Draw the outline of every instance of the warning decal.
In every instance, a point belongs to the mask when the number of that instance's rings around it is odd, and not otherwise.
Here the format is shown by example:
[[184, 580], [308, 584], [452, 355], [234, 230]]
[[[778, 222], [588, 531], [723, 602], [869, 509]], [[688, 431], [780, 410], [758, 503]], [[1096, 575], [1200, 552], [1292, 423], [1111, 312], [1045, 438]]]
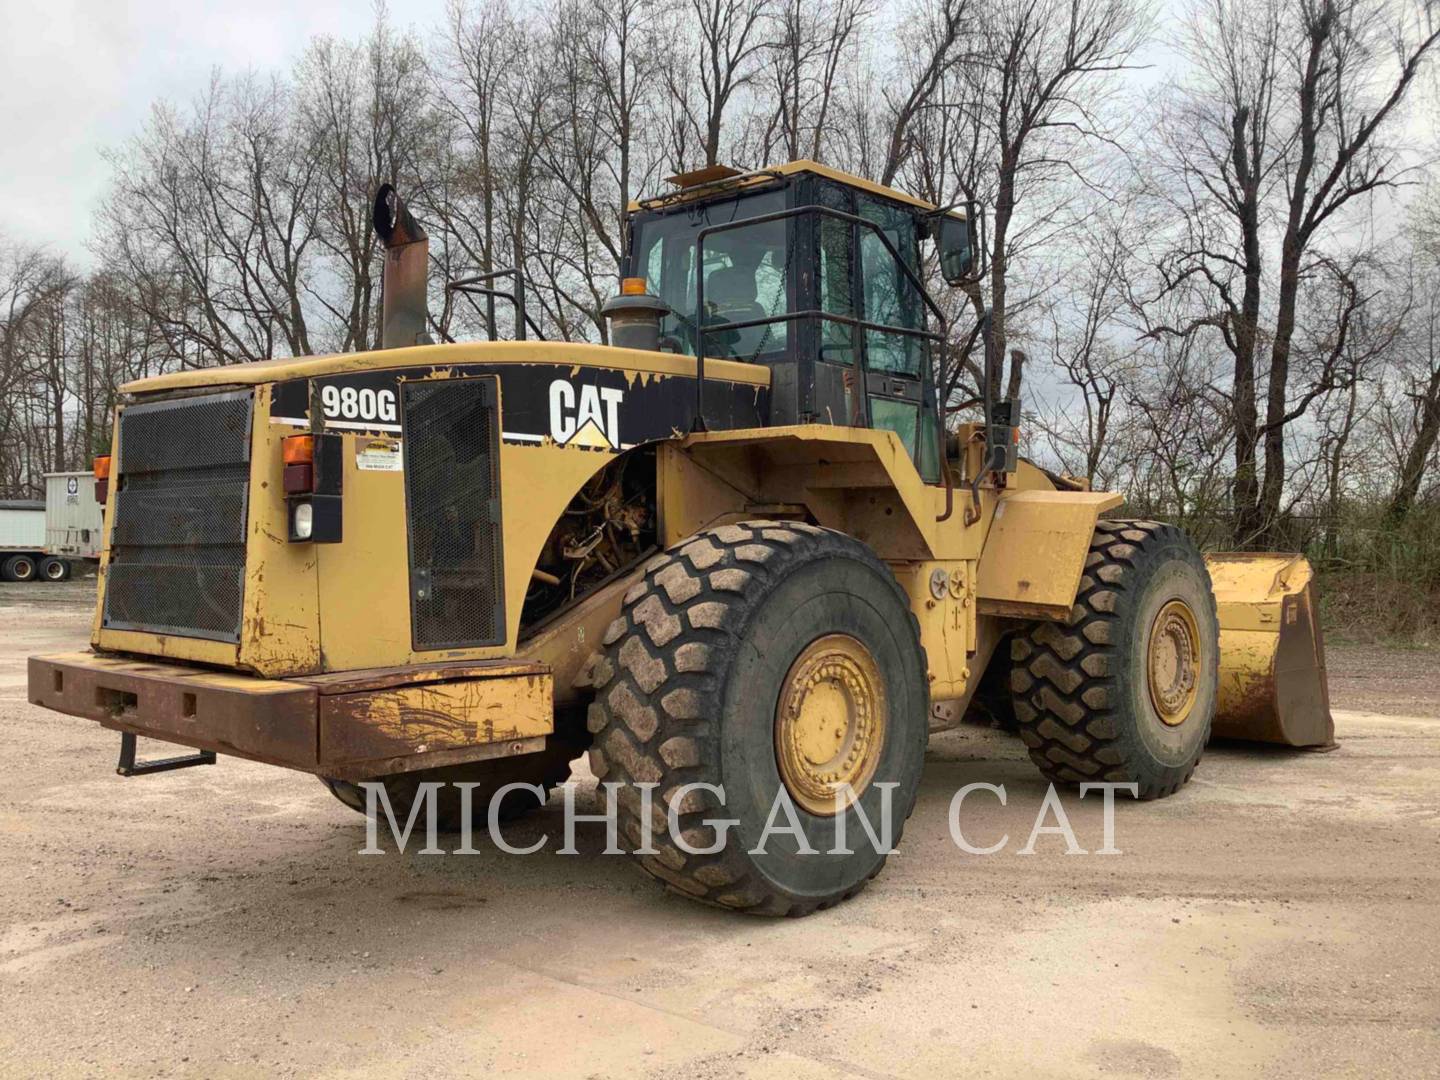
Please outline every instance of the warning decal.
[[356, 465], [359, 470], [370, 471], [399, 472], [403, 470], [401, 441], [396, 439], [371, 438], [357, 440]]

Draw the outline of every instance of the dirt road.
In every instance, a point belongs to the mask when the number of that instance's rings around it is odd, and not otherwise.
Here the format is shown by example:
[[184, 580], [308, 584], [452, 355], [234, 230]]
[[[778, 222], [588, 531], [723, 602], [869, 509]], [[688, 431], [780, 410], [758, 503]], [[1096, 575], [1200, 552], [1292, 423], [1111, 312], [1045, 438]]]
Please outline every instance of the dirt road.
[[[1063, 837], [1044, 834], [1021, 856], [1045, 789], [1009, 738], [972, 728], [936, 737], [902, 851], [858, 900], [805, 921], [773, 923], [712, 911], [662, 893], [621, 858], [602, 856], [603, 827], [589, 825], [576, 856], [557, 855], [560, 814], [554, 805], [506, 832], [515, 845], [551, 835], [545, 855], [505, 856], [481, 841], [478, 856], [360, 855], [365, 823], [308, 777], [223, 758], [217, 766], [128, 781], [114, 775], [117, 736], [25, 703], [24, 657], [84, 644], [92, 585], [66, 586], [0, 586], [0, 1024], [0, 1071], [7, 1075], [350, 1076], [540, 1075], [605, 1077], [1270, 1076], [1440, 1075], [1440, 667], [1433, 654], [1332, 649], [1340, 751], [1313, 755], [1230, 745], [1213, 747], [1189, 788], [1167, 802], [1116, 808], [1116, 856], [1066, 855]], [[952, 793], [972, 780], [1006, 785], [1006, 806], [981, 792], [965, 800], [962, 823], [971, 845], [1010, 841], [994, 856], [967, 856], [952, 843], [946, 819]], [[1066, 797], [1070, 820], [1084, 848], [1101, 846], [1101, 805]]]

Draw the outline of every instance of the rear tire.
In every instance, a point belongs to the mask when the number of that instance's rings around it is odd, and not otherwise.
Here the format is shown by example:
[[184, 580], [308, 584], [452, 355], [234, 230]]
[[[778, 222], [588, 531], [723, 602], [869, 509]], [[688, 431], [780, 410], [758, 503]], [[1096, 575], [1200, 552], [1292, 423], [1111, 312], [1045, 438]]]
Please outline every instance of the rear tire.
[[39, 572], [41, 577], [48, 582], [62, 582], [69, 579], [71, 575], [71, 567], [68, 561], [54, 556], [45, 558], [40, 565]]
[[[756, 521], [711, 529], [689, 538], [650, 562], [609, 629], [590, 673], [598, 695], [590, 710], [592, 772], [604, 783], [614, 782], [621, 833], [637, 851], [644, 836], [643, 805], [637, 784], [654, 783], [650, 841], [658, 854], [639, 856], [640, 867], [676, 892], [719, 906], [756, 914], [800, 916], [850, 898], [879, 872], [914, 806], [927, 738], [928, 668], [908, 600], [888, 568], [866, 546], [843, 534], [801, 523]], [[786, 792], [811, 855], [794, 834], [771, 833], [756, 852], [777, 802]], [[853, 775], [857, 800], [835, 814], [833, 786]], [[712, 854], [682, 850], [669, 834], [666, 808], [676, 810], [679, 836], [695, 850], [720, 845]], [[882, 835], [883, 785], [889, 788], [892, 836]], [[831, 854], [842, 819], [848, 852]], [[871, 844], [858, 817], [863, 812], [882, 842]], [[733, 821], [718, 837], [710, 821]], [[774, 823], [788, 824], [782, 808]]]
[[1173, 526], [1145, 521], [1101, 521], [1097, 525], [1075, 603], [1066, 623], [1036, 623], [1013, 640], [1011, 687], [1020, 734], [1033, 760], [1047, 778], [1058, 783], [1108, 782], [1137, 784], [1140, 799], [1164, 798], [1188, 782], [1208, 742], [1215, 708], [1218, 677], [1218, 622], [1210, 579], [1203, 558], [1187, 535]]
[[0, 569], [5, 580], [17, 582], [30, 582], [36, 577], [36, 564], [34, 558], [27, 554], [18, 554], [7, 558]]

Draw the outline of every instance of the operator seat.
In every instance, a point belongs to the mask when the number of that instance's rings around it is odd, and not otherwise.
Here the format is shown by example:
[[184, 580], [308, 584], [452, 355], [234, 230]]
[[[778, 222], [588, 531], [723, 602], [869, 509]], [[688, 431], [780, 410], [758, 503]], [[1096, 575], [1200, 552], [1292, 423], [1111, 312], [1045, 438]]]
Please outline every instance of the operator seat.
[[714, 314], [718, 315], [731, 322], [741, 322], [764, 318], [769, 314], [758, 302], [758, 291], [755, 268], [736, 265], [715, 270], [708, 275], [705, 283], [706, 299]]

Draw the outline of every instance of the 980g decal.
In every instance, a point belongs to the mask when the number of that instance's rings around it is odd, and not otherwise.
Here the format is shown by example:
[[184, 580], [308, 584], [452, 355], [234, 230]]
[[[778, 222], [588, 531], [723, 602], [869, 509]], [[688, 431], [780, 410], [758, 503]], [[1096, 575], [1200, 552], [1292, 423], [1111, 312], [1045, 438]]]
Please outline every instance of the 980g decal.
[[[312, 381], [326, 428], [375, 434], [401, 434], [400, 383], [435, 377], [499, 376], [501, 387], [502, 440], [522, 444], [550, 443], [613, 452], [673, 435], [677, 419], [693, 415], [696, 382], [689, 376], [630, 378], [624, 371], [550, 364], [477, 364], [358, 372], [278, 383], [272, 405], [272, 422], [309, 426]], [[762, 426], [768, 417], [768, 390], [764, 387], [706, 379], [706, 420], [713, 429]]]
[[[398, 425], [397, 398], [395, 389], [327, 383], [321, 387], [320, 398], [326, 422], [331, 426], [351, 426], [364, 427], [375, 422]], [[361, 421], [358, 425], [348, 422]]]

